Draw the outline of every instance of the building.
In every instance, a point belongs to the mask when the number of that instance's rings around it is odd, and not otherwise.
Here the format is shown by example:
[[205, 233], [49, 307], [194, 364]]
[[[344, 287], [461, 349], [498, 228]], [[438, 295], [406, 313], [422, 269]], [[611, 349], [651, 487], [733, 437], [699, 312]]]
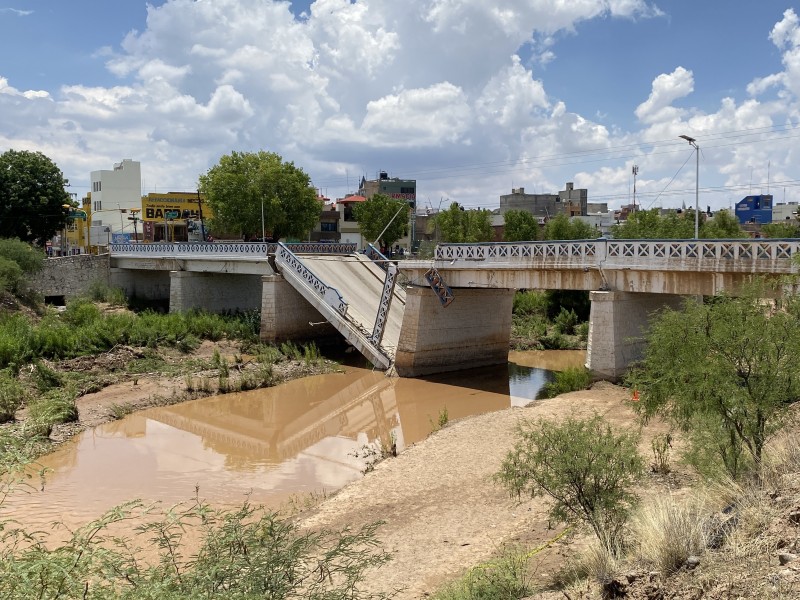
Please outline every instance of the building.
[[140, 162], [125, 158], [122, 162], [115, 164], [112, 170], [99, 170], [90, 172], [91, 188], [91, 211], [92, 215], [91, 226], [101, 228], [106, 233], [110, 233], [112, 241], [124, 242], [130, 239], [133, 228], [131, 223], [125, 219], [125, 214], [132, 209], [139, 209], [141, 205], [141, 169]]
[[380, 171], [377, 180], [366, 180], [363, 176], [357, 194], [368, 200], [377, 194], [383, 194], [395, 199], [405, 200], [410, 208], [408, 237], [398, 241], [399, 245], [403, 246], [409, 251], [415, 251], [417, 247], [416, 218], [416, 180], [395, 178], [389, 178], [387, 171]]
[[500, 196], [500, 214], [504, 214], [510, 210], [519, 210], [526, 211], [538, 217], [547, 219], [560, 214], [565, 214], [569, 216], [582, 216], [587, 214], [588, 208], [588, 189], [575, 189], [572, 182], [567, 182], [564, 190], [560, 191], [556, 194], [526, 194], [524, 188], [514, 188], [510, 194]]
[[319, 220], [310, 233], [309, 240], [315, 242], [340, 242], [342, 238], [340, 230], [340, 224], [342, 215], [336, 208], [336, 204], [323, 204]]
[[738, 202], [735, 207], [735, 213], [738, 220], [741, 225], [750, 224], [763, 224], [773, 222], [773, 210], [772, 206], [773, 200], [773, 196], [768, 194], [748, 195]]
[[800, 207], [797, 202], [790, 202], [788, 203], [779, 203], [773, 206], [772, 219], [772, 223], [777, 223], [789, 221], [796, 222], [800, 219], [800, 213], [798, 213]]
[[362, 249], [372, 240], [365, 240], [361, 233], [359, 225], [354, 216], [353, 209], [356, 204], [367, 200], [364, 196], [354, 194], [350, 194], [338, 200], [335, 204], [335, 209], [339, 215], [339, 219], [338, 223], [340, 236], [339, 239], [342, 243], [354, 243], [358, 249]]

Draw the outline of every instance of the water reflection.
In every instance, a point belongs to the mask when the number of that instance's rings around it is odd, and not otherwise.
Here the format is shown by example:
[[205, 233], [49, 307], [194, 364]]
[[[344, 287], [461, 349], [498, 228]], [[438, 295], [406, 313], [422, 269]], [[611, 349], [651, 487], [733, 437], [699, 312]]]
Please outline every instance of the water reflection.
[[254, 502], [277, 505], [293, 494], [323, 489], [334, 490], [359, 477], [364, 461], [355, 455], [366, 443], [394, 440], [399, 451], [429, 435], [441, 412], [446, 409], [451, 420], [530, 402], [553, 374], [538, 364], [546, 364], [550, 369], [583, 364], [584, 352], [563, 353], [558, 356], [546, 353], [511, 353], [509, 365], [415, 379], [387, 378], [380, 372], [348, 367], [345, 372], [305, 378], [267, 389], [206, 398], [177, 405], [146, 410], [86, 432], [40, 461], [54, 471], [48, 476], [44, 492], [8, 500], [4, 509], [25, 524], [40, 524], [51, 521], [55, 515], [67, 515], [72, 523], [81, 523], [126, 500], [137, 498], [173, 503], [191, 497], [197, 484], [203, 497], [216, 504], [239, 503], [248, 492]]

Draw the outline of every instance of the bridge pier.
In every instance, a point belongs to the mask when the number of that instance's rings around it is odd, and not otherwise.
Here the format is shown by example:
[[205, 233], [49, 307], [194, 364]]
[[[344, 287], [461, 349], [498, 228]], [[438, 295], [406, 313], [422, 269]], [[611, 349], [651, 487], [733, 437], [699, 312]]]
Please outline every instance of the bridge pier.
[[156, 301], [167, 301], [170, 297], [170, 278], [168, 273], [163, 271], [138, 270], [115, 268], [111, 267], [109, 273], [109, 284], [113, 287], [121, 288], [128, 298], [138, 298]]
[[216, 313], [256, 310], [261, 306], [261, 275], [199, 272], [181, 271], [170, 271], [169, 312], [183, 312], [194, 308]]
[[656, 311], [665, 308], [680, 309], [684, 300], [684, 296], [663, 294], [634, 293], [615, 291], [590, 291], [591, 305], [590, 324], [587, 348], [586, 367], [596, 375], [605, 379], [618, 380], [635, 360], [642, 358], [645, 345], [644, 337], [651, 317]]
[[296, 289], [279, 274], [262, 276], [261, 317], [260, 340], [273, 343], [292, 340], [306, 340], [335, 334], [336, 330]]
[[414, 377], [434, 373], [459, 370], [483, 366], [506, 363], [508, 359], [514, 289], [460, 288], [454, 290], [455, 300], [447, 308], [443, 308], [438, 297], [427, 287], [411, 287], [406, 290], [406, 302], [401, 331], [394, 364], [397, 374], [404, 377]]

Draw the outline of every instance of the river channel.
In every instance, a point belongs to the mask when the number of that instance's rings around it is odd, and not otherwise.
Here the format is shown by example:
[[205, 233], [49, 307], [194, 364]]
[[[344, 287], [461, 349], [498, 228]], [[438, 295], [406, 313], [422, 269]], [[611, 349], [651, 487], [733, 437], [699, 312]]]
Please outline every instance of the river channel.
[[248, 494], [252, 503], [277, 507], [294, 497], [309, 493], [329, 493], [362, 476], [365, 446], [396, 443], [398, 452], [429, 435], [445, 410], [449, 420], [530, 403], [558, 370], [584, 364], [584, 351], [510, 352], [508, 365], [433, 376], [423, 379], [388, 378], [381, 372], [346, 366], [343, 372], [303, 378], [270, 388], [216, 396], [138, 412], [84, 432], [39, 461], [48, 471], [38, 489], [6, 498], [0, 517], [13, 518], [27, 528], [43, 526], [59, 518], [73, 526], [90, 521], [117, 504], [136, 498], [168, 505], [193, 498], [197, 486], [201, 497], [218, 506], [240, 504]]

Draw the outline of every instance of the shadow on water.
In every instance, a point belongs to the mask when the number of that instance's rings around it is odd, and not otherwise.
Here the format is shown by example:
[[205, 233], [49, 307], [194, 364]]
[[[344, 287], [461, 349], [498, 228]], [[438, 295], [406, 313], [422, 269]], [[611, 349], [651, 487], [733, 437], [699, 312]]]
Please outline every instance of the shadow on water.
[[171, 503], [187, 499], [199, 484], [202, 496], [215, 503], [235, 503], [248, 494], [254, 502], [277, 505], [298, 493], [337, 489], [360, 476], [365, 461], [357, 455], [366, 444], [395, 443], [399, 451], [429, 435], [444, 412], [449, 420], [530, 403], [553, 373], [536, 365], [581, 364], [584, 352], [565, 353], [555, 359], [546, 353], [512, 353], [508, 365], [443, 374], [419, 379], [391, 378], [370, 369], [348, 366], [341, 372], [293, 380], [272, 388], [213, 396], [185, 403], [141, 411], [86, 432], [42, 459], [43, 466], [53, 469], [43, 493], [5, 502], [21, 521], [44, 522], [56, 511], [88, 520], [115, 505], [135, 497]]

